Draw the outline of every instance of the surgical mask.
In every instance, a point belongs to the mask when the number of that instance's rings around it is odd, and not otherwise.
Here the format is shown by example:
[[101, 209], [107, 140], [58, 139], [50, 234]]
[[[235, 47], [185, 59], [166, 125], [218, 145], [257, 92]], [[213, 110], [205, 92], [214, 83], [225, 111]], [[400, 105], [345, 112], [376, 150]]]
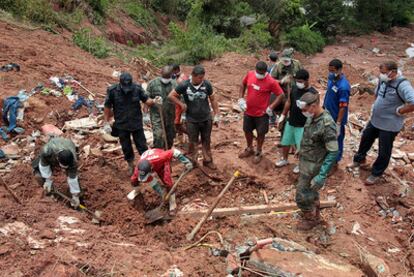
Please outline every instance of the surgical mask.
[[292, 65], [291, 64], [291, 59], [286, 59], [282, 61], [283, 65], [288, 66]]
[[388, 74], [382, 73], [379, 75], [379, 80], [382, 82], [388, 82], [390, 79]]
[[334, 79], [338, 77], [340, 75], [337, 73], [330, 72], [328, 76], [328, 79]]
[[260, 74], [256, 72], [256, 78], [260, 80], [264, 79], [266, 76], [266, 74]]
[[161, 78], [161, 82], [164, 84], [168, 84], [172, 82], [170, 81], [173, 79], [169, 78]]
[[296, 85], [298, 89], [304, 89], [305, 88], [305, 84], [304, 83], [296, 82]]
[[68, 166], [62, 165], [60, 162], [59, 165], [62, 169], [67, 169], [70, 167]]
[[309, 112], [302, 112], [303, 115], [308, 118], [313, 118], [314, 116], [314, 114]]

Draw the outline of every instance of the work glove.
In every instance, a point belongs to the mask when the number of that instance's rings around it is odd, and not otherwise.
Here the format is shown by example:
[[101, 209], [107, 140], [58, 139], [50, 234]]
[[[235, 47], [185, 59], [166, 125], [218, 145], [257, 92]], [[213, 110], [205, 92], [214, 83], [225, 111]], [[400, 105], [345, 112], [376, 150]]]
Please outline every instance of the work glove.
[[180, 123], [182, 124], [186, 122], [186, 116], [187, 115], [183, 114], [182, 113]]
[[75, 209], [79, 207], [80, 203], [79, 194], [75, 193], [77, 194], [72, 194], [71, 203], [70, 201], [71, 206]]
[[243, 112], [245, 112], [247, 108], [247, 104], [245, 99], [244, 98], [240, 98], [238, 101], [238, 104], [240, 108]]
[[193, 169], [194, 167], [192, 163], [190, 162], [189, 162], [185, 164], [186, 169], [189, 171]]
[[282, 78], [281, 83], [283, 85], [287, 84], [291, 82], [291, 75], [286, 75], [286, 76]]
[[213, 120], [213, 124], [217, 126], [219, 125], [220, 120], [220, 116], [219, 115], [215, 115]]
[[266, 113], [269, 117], [273, 116], [273, 110], [269, 107], [267, 107], [266, 112]]
[[48, 178], [47, 178], [44, 183], [43, 186], [43, 187], [47, 194], [51, 193], [53, 185], [53, 183], [52, 179]]
[[144, 113], [143, 118], [143, 123], [146, 125], [150, 125], [151, 121], [150, 119], [150, 115], [148, 113]]
[[285, 119], [286, 118], [285, 115], [281, 114], [283, 115], [280, 115], [279, 119], [278, 117], [278, 124], [281, 124]]
[[397, 106], [396, 113], [399, 117], [400, 116], [404, 116], [404, 115], [400, 113], [400, 110], [406, 105], [402, 105], [398, 107]]
[[112, 129], [109, 123], [105, 123], [103, 127], [103, 131], [107, 134], [111, 134], [112, 130]]
[[161, 96], [156, 96], [154, 99], [154, 103], [158, 105], [162, 105], [163, 103], [163, 98], [162, 100]]
[[336, 129], [336, 133], [337, 137], [339, 137], [341, 133], [341, 125], [339, 124], [337, 124]]
[[315, 191], [319, 191], [325, 184], [326, 179], [319, 175], [317, 175], [312, 179], [310, 184], [310, 188]]

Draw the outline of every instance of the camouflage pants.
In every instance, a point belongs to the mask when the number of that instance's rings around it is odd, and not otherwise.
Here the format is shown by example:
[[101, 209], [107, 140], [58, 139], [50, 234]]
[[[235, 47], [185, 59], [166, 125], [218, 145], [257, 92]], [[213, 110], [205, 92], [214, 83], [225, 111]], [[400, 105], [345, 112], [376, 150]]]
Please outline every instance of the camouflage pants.
[[313, 177], [314, 176], [308, 176], [300, 173], [299, 177], [298, 182], [296, 186], [296, 195], [295, 200], [299, 209], [300, 209], [305, 212], [312, 211], [316, 208], [316, 203], [319, 199], [319, 192], [310, 188], [310, 183]]
[[[158, 114], [157, 116], [151, 117], [152, 128], [153, 134], [153, 147], [156, 148], [164, 149], [164, 142], [162, 126], [160, 118]], [[165, 117], [164, 120], [165, 128], [167, 139], [167, 148], [170, 149], [173, 145], [175, 134], [174, 118]]]

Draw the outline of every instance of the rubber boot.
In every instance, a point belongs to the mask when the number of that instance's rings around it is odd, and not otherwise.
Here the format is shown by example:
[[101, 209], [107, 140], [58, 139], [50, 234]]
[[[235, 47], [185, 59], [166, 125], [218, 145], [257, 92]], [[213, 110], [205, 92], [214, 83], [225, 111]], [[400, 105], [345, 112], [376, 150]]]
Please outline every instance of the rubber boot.
[[321, 223], [320, 212], [320, 202], [318, 199], [315, 204], [315, 207], [313, 211], [309, 211], [303, 212], [302, 220], [298, 223], [297, 228], [299, 230], [304, 231], [308, 231], [319, 225]]

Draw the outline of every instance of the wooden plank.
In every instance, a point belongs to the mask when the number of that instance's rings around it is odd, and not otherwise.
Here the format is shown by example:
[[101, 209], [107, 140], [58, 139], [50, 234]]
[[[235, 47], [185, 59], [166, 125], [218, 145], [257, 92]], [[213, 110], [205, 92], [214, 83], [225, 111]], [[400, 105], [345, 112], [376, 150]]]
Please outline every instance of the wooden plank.
[[[257, 214], [273, 212], [281, 212], [285, 211], [298, 209], [296, 203], [285, 203], [287, 204], [267, 205], [245, 206], [240, 207], [224, 208], [218, 208], [213, 210], [211, 214], [212, 217], [216, 217], [236, 215], [247, 214]], [[204, 208], [203, 210], [182, 212], [178, 213], [178, 215], [186, 216], [199, 217], [206, 214], [208, 210]], [[321, 201], [321, 208], [328, 208], [335, 207], [337, 203], [336, 201]]]

